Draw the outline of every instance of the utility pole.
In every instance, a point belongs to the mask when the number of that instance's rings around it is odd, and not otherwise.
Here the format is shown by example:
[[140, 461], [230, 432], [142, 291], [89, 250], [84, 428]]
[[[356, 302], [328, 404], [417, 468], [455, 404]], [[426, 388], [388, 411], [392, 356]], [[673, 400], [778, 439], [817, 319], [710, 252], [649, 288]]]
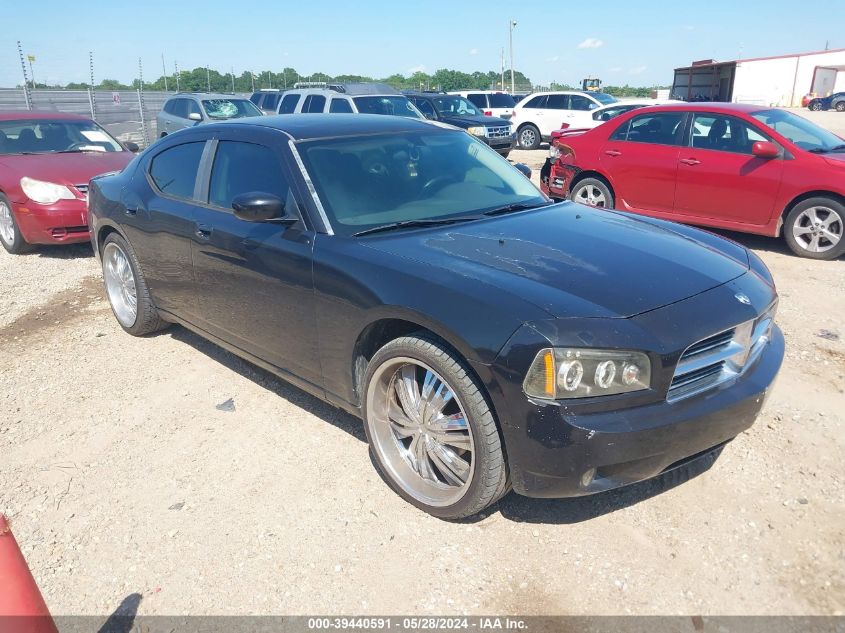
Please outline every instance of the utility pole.
[[503, 92], [505, 88], [505, 77], [504, 79], [505, 71], [505, 50], [502, 46], [501, 53], [501, 77], [500, 88]]
[[175, 59], [174, 62], [175, 77], [176, 85], [176, 89], [178, 93], [180, 91], [178, 63]]
[[269, 88], [272, 89], [272, 76], [270, 71], [268, 69], [267, 74], [268, 78]]
[[210, 77], [210, 69], [208, 64], [206, 68], [207, 72], [207, 88], [208, 92], [211, 92]]
[[255, 75], [251, 70], [250, 72], [249, 70], [252, 84], [252, 92], [255, 92]]
[[510, 20], [509, 25], [509, 33], [510, 55], [510, 65], [511, 87], [511, 93], [515, 92], [514, 72], [513, 53], [513, 30], [517, 24], [517, 20]]
[[93, 52], [89, 50], [89, 59], [90, 81], [88, 93], [89, 95], [89, 104], [91, 112], [91, 116], [93, 120], [96, 120], [96, 101], [94, 97], [94, 77], [93, 56]]
[[94, 78], [94, 71], [93, 56], [93, 52], [89, 50], [89, 59], [90, 81], [90, 86], [93, 91], [95, 87]]
[[139, 56], [138, 64], [139, 70], [139, 88], [142, 92], [143, 90], [143, 75], [142, 64], [142, 60]]
[[26, 105], [28, 110], [32, 110], [32, 104], [29, 85], [29, 79], [27, 75], [26, 66], [20, 41], [17, 41], [17, 43], [20, 59], [23, 76], [24, 80], [23, 85], [25, 99]]
[[166, 68], [165, 61], [163, 53], [162, 53], [161, 57], [162, 61], [163, 77], [164, 81], [164, 85], [165, 91], [168, 91]]
[[235, 92], [235, 79], [233, 67], [231, 69], [232, 87], [232, 91], [234, 95]]

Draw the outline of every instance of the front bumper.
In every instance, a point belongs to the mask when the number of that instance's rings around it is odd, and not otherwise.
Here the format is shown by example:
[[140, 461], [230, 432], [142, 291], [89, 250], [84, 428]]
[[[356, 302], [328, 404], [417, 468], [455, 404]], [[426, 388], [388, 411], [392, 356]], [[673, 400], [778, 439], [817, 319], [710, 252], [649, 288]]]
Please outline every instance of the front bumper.
[[547, 158], [541, 170], [541, 188], [544, 193], [552, 198], [561, 199], [566, 199], [569, 194], [569, 188], [577, 171], [573, 166], [563, 165], [558, 161], [552, 162], [551, 158]]
[[506, 152], [512, 150], [514, 147], [516, 137], [515, 133], [505, 137], [497, 137], [493, 138], [483, 137], [477, 137], [492, 148], [498, 152]]
[[[762, 408], [782, 362], [784, 351], [784, 339], [779, 329], [775, 328], [770, 342], [756, 364], [732, 385], [674, 403], [661, 402], [625, 410], [568, 416], [566, 408], [557, 404], [533, 404], [520, 440], [512, 436], [507, 444], [514, 489], [520, 494], [532, 497], [572, 497], [592, 494], [651, 478], [690, 458], [723, 444], [751, 426]], [[595, 468], [595, 476], [587, 486], [582, 481], [582, 475]]]
[[61, 200], [52, 205], [42, 205], [30, 202], [13, 204], [15, 218], [25, 240], [31, 244], [51, 244], [84, 242], [90, 240], [90, 234], [87, 222], [86, 200], [76, 199], [71, 200]]

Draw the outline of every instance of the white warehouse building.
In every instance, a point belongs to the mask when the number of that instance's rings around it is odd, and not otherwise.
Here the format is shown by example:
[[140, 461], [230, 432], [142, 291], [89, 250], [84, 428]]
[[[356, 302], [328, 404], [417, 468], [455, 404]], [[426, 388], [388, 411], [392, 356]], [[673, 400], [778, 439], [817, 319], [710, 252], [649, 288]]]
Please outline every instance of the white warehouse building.
[[845, 49], [823, 51], [720, 62], [705, 60], [694, 62], [688, 67], [676, 68], [671, 94], [674, 98], [690, 101], [713, 101], [747, 103], [768, 106], [793, 107], [801, 106], [802, 96], [812, 93], [819, 96], [826, 96], [834, 92], [845, 91]]

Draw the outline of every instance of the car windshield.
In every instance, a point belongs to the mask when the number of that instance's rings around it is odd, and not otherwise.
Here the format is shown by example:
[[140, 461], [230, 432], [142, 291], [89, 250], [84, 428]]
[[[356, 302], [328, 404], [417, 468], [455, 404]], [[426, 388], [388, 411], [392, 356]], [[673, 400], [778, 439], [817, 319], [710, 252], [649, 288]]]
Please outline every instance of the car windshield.
[[359, 113], [368, 114], [393, 115], [414, 118], [423, 118], [419, 112], [406, 97], [400, 96], [360, 96], [353, 98]]
[[92, 121], [81, 120], [45, 119], [34, 119], [32, 120], [10, 120], [0, 121], [0, 155], [39, 153], [89, 152], [120, 152], [125, 150], [118, 142], [102, 128]]
[[593, 92], [589, 94], [595, 99], [601, 103], [605, 105], [616, 103], [618, 100], [610, 94], [598, 92]]
[[845, 143], [843, 139], [802, 117], [780, 109], [771, 109], [752, 113], [752, 117], [769, 127], [788, 139], [801, 149], [820, 153], [832, 151], [839, 151]]
[[246, 99], [211, 99], [202, 101], [203, 107], [209, 117], [213, 119], [227, 119], [258, 116], [262, 116], [261, 111], [250, 101]]
[[493, 108], [513, 108], [516, 103], [511, 95], [504, 93], [493, 93], [489, 95], [489, 106]]
[[515, 205], [539, 206], [549, 202], [528, 179], [494, 151], [464, 132], [435, 128], [429, 131], [304, 141], [297, 144], [304, 163], [336, 234], [347, 236], [397, 222], [447, 222], [476, 217], [485, 212]]
[[437, 97], [432, 99], [439, 114], [449, 116], [483, 116], [483, 113], [473, 104], [468, 100], [462, 97], [453, 95]]

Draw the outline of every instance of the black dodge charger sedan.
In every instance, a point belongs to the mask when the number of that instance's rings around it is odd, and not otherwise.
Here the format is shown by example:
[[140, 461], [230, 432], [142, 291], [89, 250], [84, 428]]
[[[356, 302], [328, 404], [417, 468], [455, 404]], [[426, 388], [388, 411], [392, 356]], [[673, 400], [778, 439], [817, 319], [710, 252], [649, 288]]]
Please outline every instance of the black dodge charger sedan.
[[712, 453], [753, 423], [782, 362], [785, 343], [774, 319], [778, 296], [768, 270], [756, 256], [733, 242], [693, 228], [568, 203], [552, 204], [527, 178], [494, 151], [465, 132], [433, 122], [383, 116], [320, 114], [249, 119], [186, 129], [156, 142], [120, 173], [91, 181], [89, 218], [94, 249], [102, 263], [106, 291], [117, 320], [128, 333], [141, 336], [176, 322], [330, 403], [362, 417], [375, 460], [387, 482], [404, 498], [433, 515], [449, 519], [473, 515], [512, 490], [531, 497], [583, 496], [649, 478]]

